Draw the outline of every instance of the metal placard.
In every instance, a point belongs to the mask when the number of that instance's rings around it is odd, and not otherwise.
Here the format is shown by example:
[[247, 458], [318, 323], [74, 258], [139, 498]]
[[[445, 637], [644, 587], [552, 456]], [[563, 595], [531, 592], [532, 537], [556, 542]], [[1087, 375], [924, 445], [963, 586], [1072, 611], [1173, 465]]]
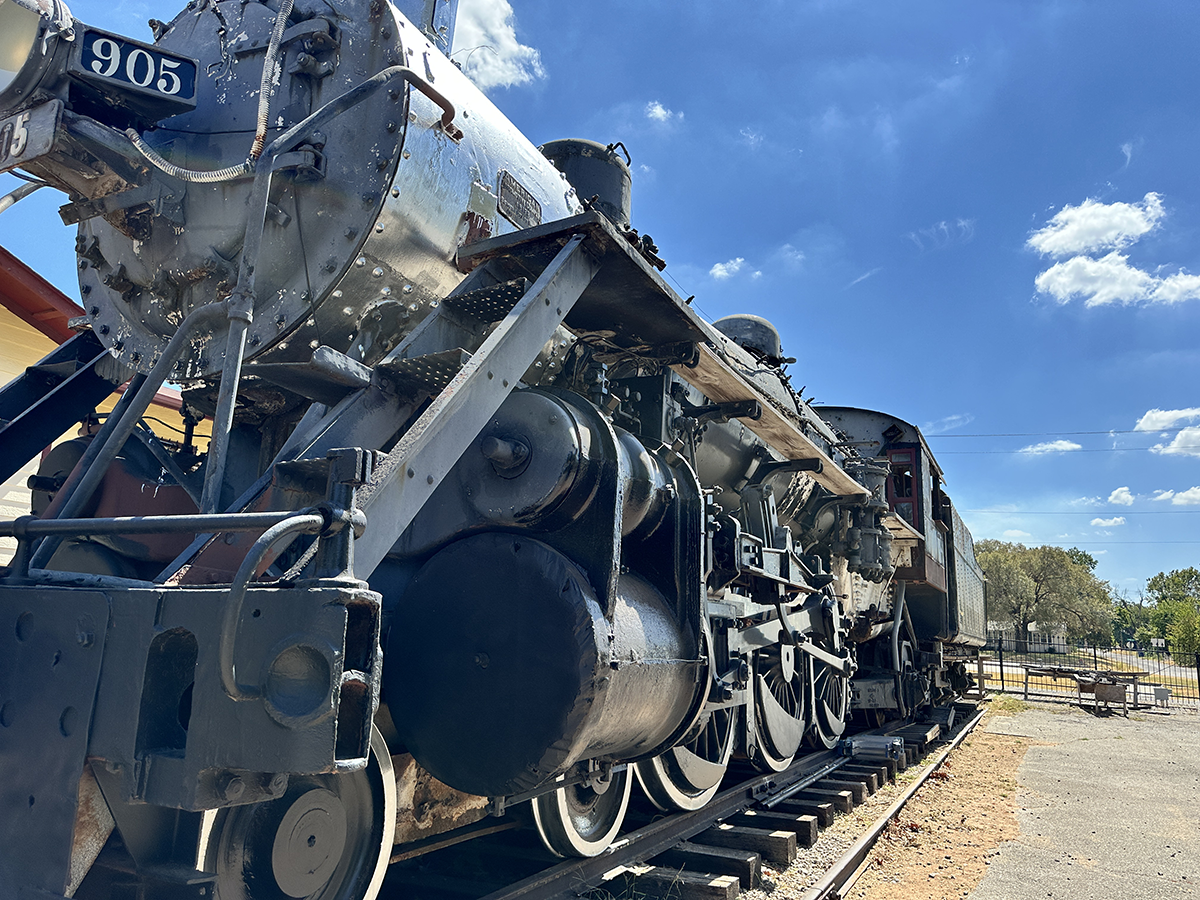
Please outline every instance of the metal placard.
[[502, 170], [499, 174], [498, 210], [507, 218], [521, 229], [531, 228], [542, 224], [542, 211], [539, 201], [507, 171]]
[[26, 164], [50, 151], [53, 146], [63, 107], [62, 100], [53, 100], [40, 106], [14, 114], [0, 121], [0, 173]]
[[135, 92], [152, 98], [194, 105], [198, 65], [192, 60], [125, 37], [87, 27], [78, 38], [78, 49], [72, 55], [69, 67], [73, 73], [93, 83]]

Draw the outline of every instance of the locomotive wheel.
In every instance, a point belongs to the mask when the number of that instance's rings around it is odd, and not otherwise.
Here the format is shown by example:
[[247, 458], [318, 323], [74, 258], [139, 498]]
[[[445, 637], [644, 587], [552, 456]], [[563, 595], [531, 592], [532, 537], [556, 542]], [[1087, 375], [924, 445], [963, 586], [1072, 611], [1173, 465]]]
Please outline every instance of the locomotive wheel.
[[754, 730], [751, 759], [756, 767], [767, 772], [781, 771], [791, 763], [808, 727], [805, 678], [802, 661], [798, 660], [792, 645], [779, 644], [759, 650], [754, 657], [753, 685], [754, 701]]
[[850, 706], [850, 681], [848, 677], [822, 661], [810, 657], [811, 691], [813, 702], [812, 727], [808, 738], [815, 747], [829, 749], [837, 744], [845, 730]]
[[380, 733], [373, 726], [368, 766], [354, 773], [291, 777], [287, 793], [279, 800], [219, 810], [205, 822], [198, 859], [200, 869], [217, 873], [215, 900], [284, 900], [291, 897], [312, 900], [374, 900], [380, 890], [392, 850], [396, 816], [396, 790], [390, 754]]
[[637, 778], [647, 796], [656, 807], [662, 811], [695, 810], [704, 806], [717, 791], [727, 768], [736, 738], [737, 708], [717, 708], [704, 715], [696, 730], [695, 736], [653, 758], [636, 764]]
[[605, 850], [616, 836], [624, 819], [631, 792], [632, 781], [626, 768], [613, 773], [607, 783], [592, 786], [580, 784], [564, 787], [531, 800], [534, 822], [539, 835], [548, 850], [560, 857], [589, 857], [598, 855]]

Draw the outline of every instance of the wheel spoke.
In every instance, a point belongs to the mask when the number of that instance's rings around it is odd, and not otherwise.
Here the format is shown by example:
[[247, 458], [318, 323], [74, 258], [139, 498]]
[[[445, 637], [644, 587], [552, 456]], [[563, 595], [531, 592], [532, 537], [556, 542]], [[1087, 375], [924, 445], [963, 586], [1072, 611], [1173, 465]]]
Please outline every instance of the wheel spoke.
[[804, 736], [808, 711], [805, 696], [806, 687], [800, 670], [796, 665], [785, 668], [783, 656], [785, 649], [777, 645], [759, 650], [754, 657], [754, 733], [750, 735], [751, 761], [762, 771], [779, 771], [789, 765]]
[[706, 720], [694, 740], [672, 748], [659, 756], [636, 764], [636, 774], [644, 791], [654, 805], [663, 811], [699, 809], [707, 803], [719, 788], [731, 755], [736, 735], [736, 709], [718, 708], [705, 714]]

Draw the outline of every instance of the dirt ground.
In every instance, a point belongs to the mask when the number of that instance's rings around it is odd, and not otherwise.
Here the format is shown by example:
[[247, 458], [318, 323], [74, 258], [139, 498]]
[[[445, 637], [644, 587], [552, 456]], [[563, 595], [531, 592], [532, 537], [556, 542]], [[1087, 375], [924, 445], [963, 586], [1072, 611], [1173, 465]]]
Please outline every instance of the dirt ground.
[[[1019, 832], [1016, 814], [1017, 771], [1031, 742], [1026, 738], [986, 733], [986, 719], [888, 826], [873, 849], [864, 873], [847, 896], [853, 900], [889, 900], [898, 896], [911, 900], [948, 900], [967, 897], [985, 876], [990, 860], [1002, 842], [1016, 838]], [[1002, 706], [994, 708], [988, 715], [1004, 714], [1009, 711]]]

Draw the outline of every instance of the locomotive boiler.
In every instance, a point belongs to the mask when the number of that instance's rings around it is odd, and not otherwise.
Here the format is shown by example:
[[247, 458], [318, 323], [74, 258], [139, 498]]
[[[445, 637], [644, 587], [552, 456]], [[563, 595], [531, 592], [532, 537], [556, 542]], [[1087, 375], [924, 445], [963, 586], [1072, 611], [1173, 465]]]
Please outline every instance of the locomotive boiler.
[[[630, 226], [630, 173], [622, 145], [568, 139], [535, 148], [447, 58], [455, 13], [453, 0], [196, 0], [145, 43], [76, 21], [58, 0], [0, 0], [0, 171], [16, 170], [67, 195], [59, 214], [77, 233], [81, 306], [74, 338], [0, 394], [0, 457], [6, 479], [122, 383], [126, 391], [98, 433], [51, 451], [33, 481], [36, 515], [0, 525], [20, 549], [0, 581], [0, 761], [0, 886], [18, 897], [374, 898], [395, 846], [497, 815], [523, 815], [553, 853], [595, 856], [617, 836], [635, 783], [661, 810], [699, 809], [715, 794], [734, 756], [768, 772], [784, 770], [803, 746], [835, 747], [850, 720], [926, 714], [967, 687], [966, 661], [982, 640], [982, 592], [969, 541], [919, 431], [901, 420], [859, 410], [815, 410], [791, 387], [777, 330], [752, 314], [706, 323], [662, 280], [658, 246]], [[210, 420], [211, 441], [165, 442], [137, 423], [165, 382], [181, 384], [188, 421]]]

